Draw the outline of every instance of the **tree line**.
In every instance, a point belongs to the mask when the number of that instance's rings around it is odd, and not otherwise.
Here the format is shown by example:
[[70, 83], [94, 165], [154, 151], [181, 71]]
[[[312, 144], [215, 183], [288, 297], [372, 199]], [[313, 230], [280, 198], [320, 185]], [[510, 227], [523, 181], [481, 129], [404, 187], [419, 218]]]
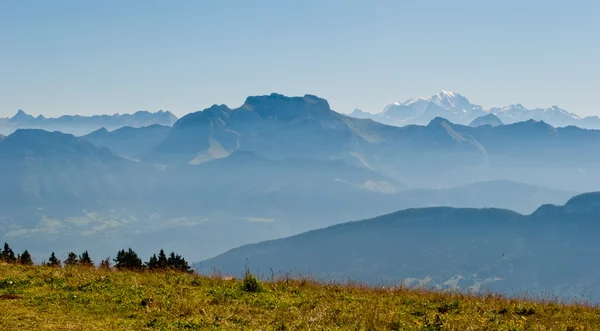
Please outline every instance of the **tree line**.
[[[162, 248], [158, 254], [153, 254], [147, 262], [143, 262], [136, 252], [130, 248], [127, 250], [118, 250], [116, 258], [112, 259], [108, 258], [101, 260], [98, 267], [102, 269], [134, 270], [141, 271], [146, 270], [150, 271], [171, 270], [186, 272], [192, 272], [188, 262], [180, 255], [172, 252], [167, 256]], [[63, 261], [57, 258], [53, 251], [47, 261], [42, 262], [43, 266], [53, 267], [74, 266], [81, 266], [94, 267], [95, 265], [87, 250], [79, 255], [73, 252], [68, 253], [67, 258]], [[15, 256], [14, 252], [6, 242], [3, 248], [0, 252], [0, 261], [6, 263], [11, 264], [32, 265], [34, 264], [30, 253], [26, 250], [22, 253]]]

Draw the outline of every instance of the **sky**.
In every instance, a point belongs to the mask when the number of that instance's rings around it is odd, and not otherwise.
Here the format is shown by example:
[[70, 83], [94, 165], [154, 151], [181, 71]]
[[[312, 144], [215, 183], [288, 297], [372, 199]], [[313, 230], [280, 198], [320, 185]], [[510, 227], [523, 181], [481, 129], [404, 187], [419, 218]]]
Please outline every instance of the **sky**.
[[529, 108], [559, 106], [581, 115], [600, 114], [600, 1], [507, 0], [503, 1], [416, 1], [246, 0], [153, 1], [149, 0], [58, 1], [0, 0], [0, 117], [12, 116], [19, 108], [34, 115], [130, 113], [140, 110], [169, 110], [179, 116], [217, 104], [239, 107], [247, 96], [280, 93], [287, 95], [313, 94], [327, 99], [334, 110], [347, 113], [356, 108], [377, 113], [394, 101], [435, 94], [443, 89], [463, 94], [474, 103], [489, 107], [520, 103]]

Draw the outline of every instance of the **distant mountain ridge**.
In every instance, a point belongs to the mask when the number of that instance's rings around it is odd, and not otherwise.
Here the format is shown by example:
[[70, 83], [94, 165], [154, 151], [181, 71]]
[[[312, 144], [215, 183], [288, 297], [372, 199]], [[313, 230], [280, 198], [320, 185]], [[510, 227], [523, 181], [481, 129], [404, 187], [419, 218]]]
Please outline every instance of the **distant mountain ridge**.
[[358, 118], [369, 118], [385, 124], [400, 126], [415, 124], [424, 125], [436, 117], [443, 117], [456, 124], [468, 125], [477, 118], [490, 114], [496, 115], [505, 125], [530, 120], [543, 121], [555, 127], [576, 126], [589, 129], [600, 129], [600, 119], [597, 115], [584, 118], [560, 108], [556, 105], [548, 108], [527, 109], [522, 104], [515, 104], [504, 107], [496, 107], [487, 109], [481, 106], [473, 104], [465, 97], [457, 93], [444, 91], [437, 94], [426, 98], [414, 98], [404, 102], [396, 102], [385, 107], [381, 113], [372, 114], [356, 109], [349, 115]]
[[136, 127], [142, 127], [157, 124], [165, 126], [171, 126], [177, 121], [177, 117], [168, 111], [160, 111], [153, 113], [146, 111], [140, 111], [130, 114], [96, 115], [91, 116], [69, 115], [64, 115], [57, 118], [47, 118], [42, 115], [35, 117], [26, 113], [21, 109], [11, 118], [0, 122], [3, 131], [11, 132], [17, 129], [41, 129], [49, 131], [60, 131], [64, 133], [69, 133], [77, 135], [87, 134], [103, 127], [112, 130], [127, 126]]
[[276, 273], [310, 274], [320, 279], [344, 281], [348, 279], [378, 284], [382, 282], [390, 284], [401, 283], [411, 286], [425, 285], [441, 288], [459, 288], [465, 290], [490, 290], [511, 295], [521, 295], [526, 292], [533, 296], [551, 293], [562, 299], [574, 299], [600, 302], [600, 266], [587, 261], [600, 259], [600, 249], [596, 243], [596, 234], [600, 227], [597, 221], [600, 214], [600, 192], [575, 196], [562, 206], [548, 205], [541, 206], [532, 215], [526, 216], [507, 210], [489, 208], [481, 209], [461, 209], [441, 207], [403, 210], [398, 212], [366, 220], [346, 223], [286, 238], [242, 246], [201, 263], [203, 271], [216, 269], [225, 274], [239, 275], [247, 265], [251, 270], [271, 270]]
[[488, 114], [488, 115], [481, 116], [475, 119], [470, 123], [469, 122], [469, 126], [474, 127], [476, 127], [484, 125], [488, 125], [495, 126], [504, 125], [504, 124], [496, 115], [492, 114]]
[[157, 124], [136, 128], [128, 126], [119, 128], [113, 131], [109, 131], [104, 127], [89, 134], [81, 137], [81, 139], [91, 142], [97, 146], [105, 147], [123, 157], [136, 159], [140, 159], [153, 151], [155, 147], [165, 139], [170, 131], [170, 127]]

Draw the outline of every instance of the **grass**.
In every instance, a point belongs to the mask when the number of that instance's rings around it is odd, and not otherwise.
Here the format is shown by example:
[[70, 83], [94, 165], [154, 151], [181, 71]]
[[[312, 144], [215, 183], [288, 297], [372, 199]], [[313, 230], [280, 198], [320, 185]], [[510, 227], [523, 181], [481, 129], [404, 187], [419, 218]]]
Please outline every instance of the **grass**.
[[496, 295], [471, 295], [400, 288], [376, 288], [352, 284], [323, 284], [308, 280], [283, 279], [271, 282], [260, 282], [250, 278], [240, 280], [170, 272], [155, 273], [100, 270], [82, 267], [57, 268], [0, 264], [0, 330], [281, 330], [535, 330], [600, 330], [600, 308], [582, 304], [565, 305], [549, 302], [509, 299]]

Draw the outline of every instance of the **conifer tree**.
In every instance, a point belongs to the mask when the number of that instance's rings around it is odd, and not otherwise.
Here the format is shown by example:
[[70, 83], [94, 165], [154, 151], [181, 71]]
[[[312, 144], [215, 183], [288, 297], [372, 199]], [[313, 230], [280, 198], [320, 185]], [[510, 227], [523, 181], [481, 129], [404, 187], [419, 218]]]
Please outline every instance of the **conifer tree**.
[[171, 252], [171, 253], [168, 259], [168, 268], [174, 270], [184, 272], [191, 272], [191, 270], [188, 264], [183, 257], [178, 254]]
[[19, 262], [20, 264], [25, 265], [33, 265], [33, 261], [31, 256], [29, 252], [26, 250], [20, 255]]
[[158, 262], [158, 258], [157, 260], [156, 254], [153, 254], [153, 256], [151, 256], [149, 260], [146, 264], [147, 268], [150, 270], [155, 270], [159, 269]]
[[163, 270], [167, 269], [168, 265], [168, 260], [165, 253], [163, 249], [161, 249], [159, 253], [157, 264], [158, 264], [158, 269], [162, 269]]
[[143, 265], [141, 260], [135, 252], [130, 248], [127, 250], [129, 251], [121, 250], [117, 253], [117, 257], [114, 260], [116, 269], [120, 269], [139, 270], [143, 269]]
[[48, 260], [47, 266], [54, 267], [61, 267], [62, 264], [60, 260], [57, 258], [56, 257], [54, 252], [52, 252], [50, 257]]
[[79, 257], [79, 261], [77, 262], [81, 265], [86, 266], [93, 266], [94, 264], [89, 255], [88, 251], [86, 249], [86, 251], [82, 253]]
[[0, 254], [0, 260], [1, 260], [7, 263], [16, 263], [17, 259], [14, 254], [13, 250], [9, 247], [8, 243], [5, 242], [4, 245], [2, 252]]
[[64, 265], [67, 266], [73, 266], [77, 264], [78, 263], [78, 259], [77, 255], [73, 252], [69, 252], [67, 258], [64, 262]]

